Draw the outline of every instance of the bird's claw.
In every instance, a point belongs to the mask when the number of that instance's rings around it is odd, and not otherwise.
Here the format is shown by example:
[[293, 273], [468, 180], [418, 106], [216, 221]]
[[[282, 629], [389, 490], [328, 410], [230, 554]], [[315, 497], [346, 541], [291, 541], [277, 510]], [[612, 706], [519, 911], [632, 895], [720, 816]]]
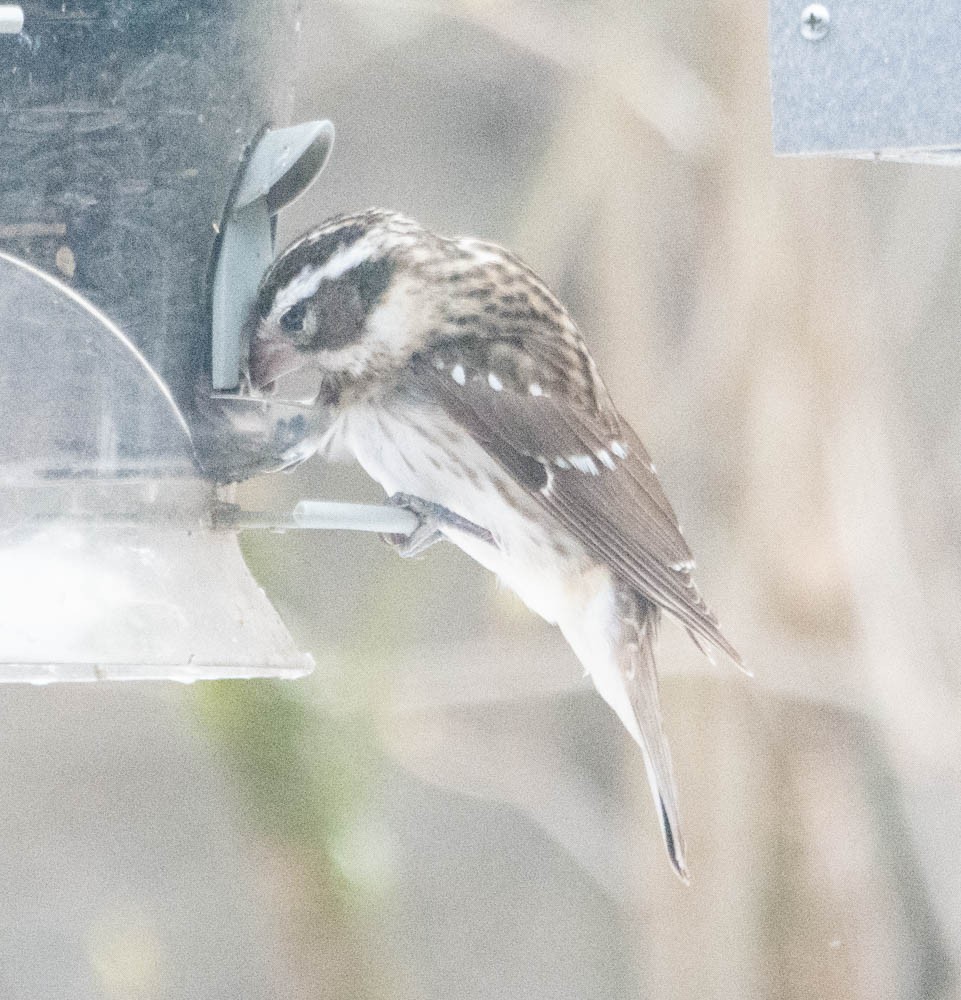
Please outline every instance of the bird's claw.
[[471, 535], [494, 545], [494, 538], [488, 530], [438, 504], [410, 494], [396, 493], [387, 499], [386, 503], [408, 510], [418, 518], [418, 526], [408, 535], [389, 533], [380, 535], [384, 540], [395, 548], [399, 555], [406, 558], [417, 556], [436, 543], [444, 539], [443, 528], [450, 528]]

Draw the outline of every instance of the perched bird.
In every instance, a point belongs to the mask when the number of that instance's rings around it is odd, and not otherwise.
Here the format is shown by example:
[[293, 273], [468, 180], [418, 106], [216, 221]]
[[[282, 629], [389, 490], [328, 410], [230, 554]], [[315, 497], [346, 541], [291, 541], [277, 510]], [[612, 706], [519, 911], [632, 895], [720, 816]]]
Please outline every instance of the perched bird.
[[249, 382], [256, 391], [266, 389], [282, 375], [307, 367], [316, 373], [319, 402], [334, 416], [323, 444], [351, 453], [396, 502], [415, 510], [421, 526], [400, 548], [409, 555], [444, 536], [494, 573], [533, 610], [560, 629], [597, 688], [641, 748], [671, 864], [684, 881], [687, 877], [674, 774], [661, 718], [653, 647], [662, 610], [682, 624], [700, 648], [716, 647], [741, 664], [691, 580], [694, 561], [643, 444], [617, 412], [573, 321], [542, 279], [508, 250], [473, 238], [443, 238], [398, 213], [374, 210], [332, 219], [294, 242], [265, 273], [249, 323]]

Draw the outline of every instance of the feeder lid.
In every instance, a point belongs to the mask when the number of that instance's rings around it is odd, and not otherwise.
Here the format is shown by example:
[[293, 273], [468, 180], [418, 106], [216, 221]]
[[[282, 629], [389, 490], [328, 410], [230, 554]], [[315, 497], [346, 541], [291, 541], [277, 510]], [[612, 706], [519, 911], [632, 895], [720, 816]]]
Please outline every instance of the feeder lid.
[[242, 358], [247, 348], [244, 339], [243, 323], [256, 299], [258, 286], [274, 255], [274, 216], [303, 193], [315, 180], [328, 160], [334, 142], [334, 126], [328, 120], [315, 120], [276, 130], [265, 130], [252, 146], [240, 168], [237, 186], [224, 216], [216, 261], [212, 299], [212, 383], [215, 390], [235, 390], [240, 384]]
[[234, 211], [242, 209], [261, 197], [266, 198], [268, 213], [272, 217], [303, 194], [324, 168], [332, 150], [334, 138], [334, 126], [329, 120], [316, 120], [275, 130], [267, 130], [256, 144], [244, 169], [243, 178], [235, 196]]

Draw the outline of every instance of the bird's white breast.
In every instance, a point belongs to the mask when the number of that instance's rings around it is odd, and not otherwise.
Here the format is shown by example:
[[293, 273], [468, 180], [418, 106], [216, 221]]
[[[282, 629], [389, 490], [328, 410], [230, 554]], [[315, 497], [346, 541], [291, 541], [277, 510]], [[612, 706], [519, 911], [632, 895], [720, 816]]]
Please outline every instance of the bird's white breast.
[[382, 485], [388, 494], [407, 493], [438, 504], [490, 531], [498, 542], [496, 547], [455, 529], [442, 529], [449, 540], [490, 570], [534, 611], [553, 624], [565, 618], [573, 608], [581, 607], [595, 587], [588, 571], [594, 567], [578, 543], [559, 527], [550, 523], [541, 508], [474, 439], [439, 410], [364, 403], [348, 408], [331, 430], [329, 446], [351, 452], [368, 474]]
[[497, 541], [496, 547], [453, 528], [443, 532], [456, 545], [492, 572], [536, 613], [560, 629], [603, 696], [650, 758], [632, 706], [620, 660], [623, 625], [616, 612], [615, 580], [607, 567], [590, 558], [576, 540], [552, 522], [536, 503], [481, 446], [439, 410], [397, 409], [362, 403], [349, 409], [332, 429], [333, 444], [353, 453], [368, 474], [383, 485], [388, 494], [408, 493], [436, 503], [489, 530]]

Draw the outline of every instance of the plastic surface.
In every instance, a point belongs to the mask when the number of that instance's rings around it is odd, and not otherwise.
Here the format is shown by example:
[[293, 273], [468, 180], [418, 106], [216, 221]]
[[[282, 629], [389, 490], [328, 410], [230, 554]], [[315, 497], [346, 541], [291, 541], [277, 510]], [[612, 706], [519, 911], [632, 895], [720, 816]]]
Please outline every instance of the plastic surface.
[[[889, 0], [833, 0], [822, 5], [807, 5], [789, 0], [771, 0], [769, 26], [775, 152], [781, 154], [832, 154], [920, 162], [961, 163], [961, 20], [955, 0], [930, 0], [910, 5]], [[818, 19], [813, 28], [801, 20], [811, 7], [824, 7], [829, 20]]]
[[0, 4], [0, 34], [17, 34], [22, 31], [24, 20], [24, 16], [22, 8], [18, 5]]
[[275, 610], [250, 576], [233, 535], [172, 528], [59, 522], [47, 527], [32, 525], [4, 532], [0, 554], [0, 682], [30, 682], [167, 679], [187, 682], [201, 679], [302, 676], [314, 668], [311, 656], [299, 652]]
[[75, 291], [24, 262], [0, 254], [0, 352], [9, 362], [0, 367], [0, 606], [0, 682], [162, 678], [187, 681], [210, 677], [299, 676], [313, 668], [312, 660], [300, 652], [244, 564], [234, 533], [211, 531], [210, 514], [217, 500], [214, 486], [197, 474], [188, 426], [167, 387], [120, 329]]
[[259, 282], [273, 256], [274, 244], [271, 219], [280, 209], [294, 200], [310, 186], [323, 168], [331, 152], [334, 136], [333, 125], [327, 121], [316, 121], [277, 130], [269, 130], [259, 139], [247, 158], [232, 204], [225, 215], [215, 268], [212, 308], [212, 383], [215, 390], [231, 390], [240, 386], [241, 358], [245, 348], [243, 323], [255, 299]]
[[225, 225], [215, 275], [212, 308], [212, 385], [215, 390], [231, 390], [239, 387], [242, 352], [244, 348], [243, 322], [255, 298], [258, 284], [273, 255], [273, 241], [266, 200], [259, 198], [243, 208], [239, 209]]
[[[287, 65], [264, 66], [265, 40], [248, 6], [179, 0], [93, 0], [80, 6], [53, 0], [24, 0], [24, 32], [0, 37], [0, 125], [0, 353], [0, 618], [0, 679], [98, 677], [287, 676], [310, 669], [243, 564], [235, 534], [212, 524], [221, 485], [289, 465], [312, 453], [315, 413], [277, 402], [216, 399], [212, 391], [210, 327], [214, 260], [219, 250], [255, 284], [271, 253], [269, 213], [301, 192], [330, 152], [330, 125], [278, 131], [278, 141], [251, 179], [251, 197], [232, 244], [218, 230], [247, 148], [274, 111], [263, 85], [283, 86]], [[269, 16], [279, 44], [296, 35], [296, 17]], [[236, 337], [232, 356], [219, 362], [238, 367]], [[248, 228], [260, 248], [252, 257]]]
[[330, 121], [318, 120], [283, 128], [268, 130], [259, 140], [246, 166], [241, 184], [236, 194], [235, 209], [247, 207], [260, 197], [266, 199], [269, 216], [275, 215], [306, 191], [326, 165], [333, 147], [334, 127]]
[[225, 505], [217, 511], [216, 521], [226, 527], [241, 529], [304, 530], [344, 530], [406, 535], [411, 534], [420, 524], [418, 517], [411, 510], [387, 504], [375, 505], [319, 500], [300, 500], [291, 511], [249, 511], [233, 505]]
[[[301, 412], [267, 404], [237, 413], [228, 403], [211, 398], [211, 297], [218, 230], [246, 150], [275, 112], [270, 98], [262, 90], [266, 42], [248, 5], [174, 0], [93, 0], [78, 7], [55, 0], [24, 1], [25, 28], [21, 36], [0, 36], [0, 121], [5, 139], [0, 148], [0, 249], [60, 278], [111, 318], [166, 384], [190, 428], [199, 469], [211, 481], [234, 482], [287, 464], [310, 429]], [[269, 17], [283, 45], [283, 27], [295, 38], [295, 19], [283, 17], [284, 3], [277, 3]], [[281, 86], [292, 69], [280, 64], [270, 68], [270, 86]], [[307, 160], [315, 165], [323, 150], [308, 152], [323, 130], [307, 140]]]
[[3, 486], [84, 477], [117, 477], [139, 475], [193, 476], [196, 470], [188, 425], [167, 387], [115, 323], [62, 282], [13, 257], [0, 252], [0, 349], [8, 362], [0, 367], [0, 413], [5, 431], [0, 437], [0, 474]]

